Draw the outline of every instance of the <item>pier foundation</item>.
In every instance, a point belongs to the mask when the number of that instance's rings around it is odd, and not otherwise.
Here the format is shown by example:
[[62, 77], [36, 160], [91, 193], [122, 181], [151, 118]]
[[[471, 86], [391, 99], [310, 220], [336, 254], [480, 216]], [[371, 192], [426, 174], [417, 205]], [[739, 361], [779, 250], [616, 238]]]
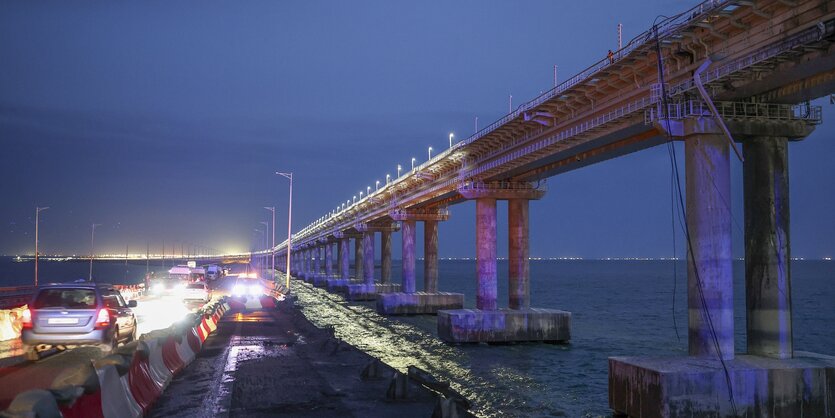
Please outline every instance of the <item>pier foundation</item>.
[[[529, 237], [528, 200], [542, 198], [544, 191], [526, 183], [471, 184], [458, 190], [464, 198], [476, 200], [476, 229], [477, 281], [476, 309], [442, 310], [438, 312], [438, 335], [443, 341], [458, 343], [487, 342], [512, 342], [533, 341], [564, 342], [570, 340], [570, 329], [571, 313], [562, 310], [530, 308], [529, 294]], [[508, 309], [499, 309], [497, 302], [497, 256], [496, 252], [497, 200], [509, 200], [508, 220], [509, 230], [509, 258], [510, 264]]]
[[[387, 293], [381, 293], [377, 299], [377, 311], [382, 314], [393, 315], [435, 314], [441, 309], [459, 309], [463, 307], [464, 295], [459, 293], [438, 292], [438, 221], [447, 220], [449, 215], [446, 209], [427, 211], [396, 211], [391, 214], [393, 219], [401, 221], [402, 243], [402, 291]], [[424, 292], [416, 292], [415, 261], [415, 231], [417, 221], [424, 221]]]
[[743, 164], [745, 211], [745, 271], [747, 354], [734, 354], [732, 280], [730, 257], [730, 181], [727, 140], [710, 119], [684, 120], [672, 134], [685, 138], [687, 185], [687, 224], [690, 231], [692, 257], [688, 257], [689, 357], [610, 357], [609, 362], [609, 404], [616, 414], [634, 417], [835, 417], [835, 357], [793, 351], [792, 342], [787, 140], [807, 136], [811, 127], [798, 123], [780, 123], [732, 122], [728, 124], [735, 139], [743, 142], [745, 160]]

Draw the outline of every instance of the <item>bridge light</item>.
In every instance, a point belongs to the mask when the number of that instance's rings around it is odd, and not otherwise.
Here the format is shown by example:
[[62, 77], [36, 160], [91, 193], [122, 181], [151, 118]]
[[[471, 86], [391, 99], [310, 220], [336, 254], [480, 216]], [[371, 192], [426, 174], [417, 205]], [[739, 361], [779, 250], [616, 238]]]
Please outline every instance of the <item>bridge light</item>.
[[378, 179], [375, 183], [375, 187], [376, 189], [374, 190], [379, 190], [379, 186], [380, 182]]
[[401, 171], [402, 167], [399, 163], [397, 166], [397, 176], [399, 179]]
[[454, 133], [449, 133], [449, 148], [453, 147], [452, 146], [452, 142], [454, 135]]
[[429, 147], [428, 148], [428, 160], [431, 160], [431, 153], [433, 149], [431, 146]]

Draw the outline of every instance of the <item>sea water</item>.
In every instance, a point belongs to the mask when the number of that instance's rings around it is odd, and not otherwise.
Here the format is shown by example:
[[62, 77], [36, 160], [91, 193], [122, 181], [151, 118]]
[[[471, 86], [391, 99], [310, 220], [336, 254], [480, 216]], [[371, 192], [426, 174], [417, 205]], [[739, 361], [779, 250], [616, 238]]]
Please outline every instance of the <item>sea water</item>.
[[[541, 417], [551, 416], [584, 417], [611, 416], [607, 399], [608, 356], [683, 356], [687, 354], [686, 271], [684, 261], [566, 260], [531, 260], [531, 307], [560, 309], [572, 312], [571, 341], [566, 344], [529, 343], [501, 345], [474, 344], [450, 345], [438, 341], [434, 316], [384, 317], [376, 313], [372, 302], [347, 302], [340, 297], [295, 281], [293, 289], [305, 314], [318, 326], [333, 326], [338, 337], [364, 350], [403, 371], [412, 364], [429, 371], [439, 379], [451, 382], [453, 387], [471, 400], [477, 415], [493, 417]], [[794, 349], [835, 356], [835, 261], [796, 260], [791, 262], [794, 342]], [[439, 288], [443, 291], [464, 293], [466, 308], [475, 304], [475, 262], [471, 260], [441, 260], [439, 264]], [[145, 262], [94, 262], [94, 278], [113, 283], [139, 283], [145, 277]], [[89, 264], [85, 262], [40, 262], [40, 282], [67, 281], [86, 278], [89, 273]], [[745, 350], [744, 264], [737, 260], [734, 264], [735, 344], [737, 353]], [[30, 284], [33, 276], [33, 262], [15, 263], [9, 258], [0, 258], [0, 287]], [[499, 306], [507, 306], [507, 263], [499, 260]], [[171, 267], [152, 261], [148, 268], [159, 276]], [[393, 282], [399, 282], [400, 263], [393, 262]], [[422, 268], [420, 260], [417, 264], [418, 289], [422, 289]]]

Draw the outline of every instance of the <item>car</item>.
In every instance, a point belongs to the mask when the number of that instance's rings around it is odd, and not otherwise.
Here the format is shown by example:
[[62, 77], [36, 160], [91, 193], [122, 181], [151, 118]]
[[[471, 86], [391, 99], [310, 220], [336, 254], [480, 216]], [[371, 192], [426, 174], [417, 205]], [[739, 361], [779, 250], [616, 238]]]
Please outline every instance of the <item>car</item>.
[[204, 302], [208, 302], [211, 297], [211, 293], [208, 287], [205, 283], [201, 282], [196, 282], [194, 283], [187, 284], [185, 288], [182, 292], [182, 298], [184, 301], [191, 300], [200, 300]]
[[118, 290], [111, 285], [85, 282], [77, 283], [55, 284], [40, 286], [36, 289], [27, 309], [23, 311], [21, 337], [25, 354], [28, 360], [38, 360], [37, 345], [61, 346], [92, 345], [100, 347], [107, 354], [121, 343], [126, 343], [137, 339], [137, 319], [131, 308], [137, 307], [137, 302], [133, 300], [126, 302]]
[[255, 279], [245, 279], [239, 276], [232, 288], [232, 296], [236, 297], [251, 296], [260, 296], [264, 294], [264, 290], [259, 280]]

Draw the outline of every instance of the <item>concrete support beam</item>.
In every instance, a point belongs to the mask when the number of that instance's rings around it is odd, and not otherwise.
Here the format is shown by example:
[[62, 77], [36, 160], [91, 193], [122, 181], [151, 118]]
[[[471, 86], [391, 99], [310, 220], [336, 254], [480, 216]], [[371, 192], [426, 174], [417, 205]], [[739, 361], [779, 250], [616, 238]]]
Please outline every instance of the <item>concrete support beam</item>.
[[391, 236], [391, 231], [381, 231], [381, 282], [383, 284], [387, 284], [391, 282], [391, 269], [392, 259]]
[[325, 274], [328, 278], [332, 275], [333, 258], [332, 260], [333, 254], [332, 256], [333, 245], [331, 242], [327, 242], [324, 244], [325, 256]]
[[784, 137], [750, 137], [743, 142], [745, 161], [743, 166], [745, 226], [745, 269], [747, 324], [747, 350], [748, 354], [784, 359], [793, 357], [790, 257], [789, 206], [788, 140]]
[[401, 222], [402, 244], [402, 290], [406, 293], [414, 293], [416, 280], [415, 275], [415, 234], [416, 222], [413, 220], [404, 220]]
[[434, 293], [438, 291], [438, 222], [435, 220], [426, 220], [424, 223], [424, 292], [430, 293]]
[[343, 269], [342, 262], [343, 256], [342, 239], [337, 239], [336, 241], [337, 257], [337, 275], [341, 277], [343, 273]]
[[313, 250], [313, 275], [316, 276], [321, 274], [321, 258], [322, 247], [317, 245]]
[[730, 359], [734, 357], [733, 289], [731, 241], [730, 181], [729, 146], [726, 138], [709, 130], [699, 130], [685, 139], [686, 189], [686, 220], [689, 232], [690, 248], [688, 255], [688, 267], [689, 355], [694, 356], [706, 356]]
[[339, 260], [340, 266], [340, 275], [341, 279], [348, 280], [350, 279], [350, 259], [349, 246], [350, 238], [340, 238], [339, 240], [340, 256]]
[[496, 248], [496, 199], [487, 197], [476, 198], [476, 224], [477, 284], [476, 307], [481, 310], [497, 310], [497, 271]]
[[369, 286], [373, 286], [375, 282], [374, 271], [375, 241], [374, 232], [370, 231], [367, 231], [363, 233], [362, 241], [363, 257], [364, 264], [363, 269], [364, 274], [363, 276], [365, 284]]
[[363, 261], [364, 255], [363, 246], [362, 241], [363, 243], [362, 237], [357, 237], [359, 238], [355, 238], [355, 253], [354, 251], [355, 259], [355, 279], [364, 279], [364, 259]]
[[512, 199], [508, 201], [509, 239], [509, 309], [530, 309], [529, 262], [529, 202], [525, 199]]

